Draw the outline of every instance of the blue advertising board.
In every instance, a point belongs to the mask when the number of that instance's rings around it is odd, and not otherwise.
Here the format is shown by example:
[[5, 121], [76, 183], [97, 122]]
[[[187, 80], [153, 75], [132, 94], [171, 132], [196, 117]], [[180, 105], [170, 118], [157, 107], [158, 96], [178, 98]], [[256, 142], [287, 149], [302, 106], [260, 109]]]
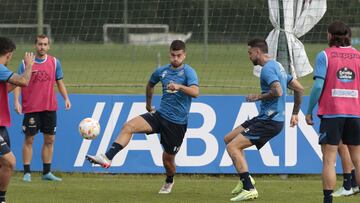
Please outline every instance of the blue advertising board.
[[[58, 114], [58, 121], [53, 161], [52, 166], [53, 170], [68, 172], [100, 172], [123, 173], [163, 173], [162, 160], [162, 148], [157, 134], [148, 135], [142, 134], [135, 134], [127, 147], [115, 157], [110, 168], [106, 169], [91, 164], [85, 160], [85, 154], [92, 154], [105, 153], [107, 149], [115, 139], [126, 121], [140, 114], [145, 113], [145, 97], [138, 95], [93, 95], [74, 94], [70, 95], [72, 103], [72, 109], [64, 111], [64, 102], [58, 94], [59, 107]], [[244, 96], [202, 96], [193, 100], [189, 117], [188, 129], [182, 147], [176, 157], [177, 173], [236, 173], [231, 160], [227, 153], [223, 139], [226, 134], [246, 120], [258, 114], [259, 104], [246, 102]], [[304, 112], [307, 107], [308, 97], [305, 97], [299, 117], [299, 125], [293, 129], [289, 125], [293, 102], [293, 97], [288, 97], [286, 109], [286, 123], [282, 132], [268, 143], [259, 152], [254, 146], [245, 150], [250, 172], [270, 174], [275, 173], [298, 174], [321, 173], [322, 163], [322, 156], [317, 133], [319, 120], [315, 117], [315, 126], [306, 125]], [[15, 113], [12, 106], [12, 125], [9, 130], [13, 150], [17, 158], [16, 170], [22, 170], [21, 153], [24, 136], [22, 132], [22, 116]], [[84, 117], [92, 117], [100, 121], [101, 133], [94, 141], [85, 140], [78, 134], [78, 124]], [[35, 137], [32, 165], [32, 170], [42, 171], [41, 150], [43, 136], [39, 134]], [[154, 105], [159, 106], [160, 96], [154, 96]], [[337, 164], [337, 171], [340, 172], [340, 164]], [[14, 98], [10, 97], [10, 104]]]

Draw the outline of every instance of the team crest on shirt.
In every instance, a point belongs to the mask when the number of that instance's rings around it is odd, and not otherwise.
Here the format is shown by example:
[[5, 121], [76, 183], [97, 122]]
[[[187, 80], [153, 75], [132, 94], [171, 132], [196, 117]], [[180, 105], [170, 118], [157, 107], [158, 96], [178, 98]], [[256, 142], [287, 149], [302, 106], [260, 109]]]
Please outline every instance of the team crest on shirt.
[[165, 77], [167, 73], [166, 69], [163, 73], [162, 71], [161, 78], [165, 78]]
[[345, 67], [341, 68], [341, 69], [337, 71], [337, 78], [342, 82], [346, 82], [344, 83], [351, 82], [355, 79], [355, 72], [349, 68], [348, 67]]
[[182, 70], [178, 72], [177, 75], [177, 76], [181, 76], [180, 77], [184, 75], [184, 70]]

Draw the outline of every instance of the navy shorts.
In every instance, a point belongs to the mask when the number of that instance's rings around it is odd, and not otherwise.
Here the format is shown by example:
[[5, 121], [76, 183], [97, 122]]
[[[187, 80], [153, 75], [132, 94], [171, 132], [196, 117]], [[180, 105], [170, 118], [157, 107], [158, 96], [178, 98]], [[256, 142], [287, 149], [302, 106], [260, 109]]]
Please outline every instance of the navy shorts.
[[25, 135], [29, 135], [32, 136], [37, 134], [39, 130], [43, 133], [46, 134], [50, 135], [54, 135], [56, 131], [56, 124], [57, 120], [56, 111], [42, 111], [44, 112], [39, 112], [27, 113], [24, 115], [23, 124], [23, 133], [24, 131]]
[[343, 144], [350, 145], [360, 145], [360, 118], [354, 118], [338, 117], [336, 118], [321, 118], [320, 129], [319, 144], [323, 144], [338, 145], [340, 142], [341, 139], [343, 142]]
[[166, 153], [175, 155], [179, 150], [183, 141], [187, 128], [187, 124], [181, 125], [183, 124], [177, 124], [169, 121], [161, 117], [160, 113], [156, 112], [154, 113], [147, 113], [140, 115], [143, 118], [147, 121], [152, 128], [152, 132], [148, 133], [149, 134], [156, 133], [160, 133], [160, 141]]
[[243, 135], [250, 140], [252, 144], [253, 144], [258, 148], [256, 149], [261, 149], [268, 141], [280, 133], [283, 128], [285, 122], [281, 122], [267, 119], [268, 120], [259, 119], [255, 117], [250, 120], [245, 121], [241, 126], [244, 128], [244, 132], [242, 132]]
[[1, 126], [0, 129], [0, 157], [1, 157], [6, 154], [10, 152], [11, 151], [10, 148], [10, 140], [6, 127]]

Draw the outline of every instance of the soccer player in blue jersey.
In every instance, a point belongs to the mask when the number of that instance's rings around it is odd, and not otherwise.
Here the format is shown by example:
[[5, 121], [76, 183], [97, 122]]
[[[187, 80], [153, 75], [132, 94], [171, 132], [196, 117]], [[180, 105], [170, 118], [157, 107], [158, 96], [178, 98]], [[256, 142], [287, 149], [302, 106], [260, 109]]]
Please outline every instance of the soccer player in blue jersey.
[[232, 160], [240, 179], [239, 183], [231, 193], [236, 194], [230, 201], [240, 201], [258, 198], [258, 193], [250, 176], [247, 163], [244, 154], [244, 149], [254, 145], [260, 149], [271, 139], [280, 133], [284, 125], [285, 115], [286, 93], [287, 87], [294, 91], [294, 105], [290, 122], [291, 127], [297, 125], [298, 121], [298, 117], [304, 89], [300, 83], [294, 78], [286, 73], [282, 65], [268, 55], [268, 47], [266, 41], [262, 39], [253, 39], [248, 42], [248, 51], [249, 57], [253, 64], [262, 66], [260, 77], [261, 93], [247, 96], [246, 101], [251, 102], [260, 101], [260, 111], [258, 116], [246, 121], [226, 135], [224, 139], [227, 146], [226, 149]]
[[0, 100], [0, 203], [5, 203], [5, 197], [8, 185], [9, 185], [11, 174], [15, 167], [16, 162], [15, 157], [10, 148], [10, 138], [8, 134], [7, 127], [9, 127], [11, 123], [10, 120], [10, 114], [8, 96], [8, 92], [12, 91], [16, 86], [27, 86], [30, 80], [32, 71], [32, 66], [34, 62], [34, 57], [33, 53], [25, 53], [24, 60], [25, 65], [26, 69], [24, 73], [20, 75], [12, 72], [6, 67], [12, 58], [13, 53], [16, 47], [13, 41], [7, 38], [0, 37]]
[[[110, 167], [111, 161], [118, 152], [128, 145], [134, 133], [144, 133], [149, 134], [156, 133], [160, 133], [161, 143], [164, 150], [162, 157], [164, 166], [166, 171], [166, 180], [159, 192], [161, 194], [169, 194], [174, 184], [173, 178], [176, 170], [175, 160], [175, 156], [181, 146], [187, 128], [188, 116], [192, 98], [199, 97], [199, 87], [197, 75], [194, 69], [190, 65], [183, 63], [186, 57], [185, 46], [185, 42], [178, 40], [174, 40], [170, 46], [170, 64], [157, 68], [152, 74], [146, 88], [146, 110], [149, 112], [136, 117], [124, 124], [123, 128], [110, 149], [104, 154], [94, 156], [88, 155], [85, 157], [92, 163], [98, 164], [105, 168]], [[161, 99], [160, 108], [156, 110], [152, 105], [152, 99], [155, 85], [161, 81], [163, 94]]]

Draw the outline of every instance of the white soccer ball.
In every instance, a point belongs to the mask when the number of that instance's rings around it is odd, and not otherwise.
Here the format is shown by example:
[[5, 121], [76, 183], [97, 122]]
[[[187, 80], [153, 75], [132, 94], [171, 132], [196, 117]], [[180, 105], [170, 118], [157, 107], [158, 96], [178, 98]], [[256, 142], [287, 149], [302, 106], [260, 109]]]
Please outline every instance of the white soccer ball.
[[99, 135], [100, 131], [100, 125], [98, 121], [92, 118], [84, 118], [79, 124], [79, 132], [81, 136], [85, 139], [92, 140], [96, 138]]

